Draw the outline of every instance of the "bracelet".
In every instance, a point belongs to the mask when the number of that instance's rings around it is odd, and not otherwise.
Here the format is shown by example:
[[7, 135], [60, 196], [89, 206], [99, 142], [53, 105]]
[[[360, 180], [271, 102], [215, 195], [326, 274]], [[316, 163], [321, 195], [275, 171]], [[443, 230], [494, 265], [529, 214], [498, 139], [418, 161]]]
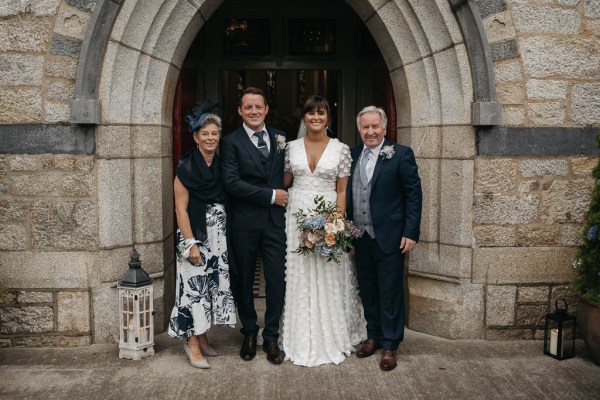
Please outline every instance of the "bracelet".
[[198, 243], [200, 243], [201, 242], [197, 240], [193, 237], [186, 239], [183, 240], [184, 250], [182, 256], [187, 259], [189, 256], [192, 247]]
[[192, 236], [191, 238], [186, 239], [182, 240], [186, 247], [190, 247], [195, 244], [200, 242], [198, 241]]

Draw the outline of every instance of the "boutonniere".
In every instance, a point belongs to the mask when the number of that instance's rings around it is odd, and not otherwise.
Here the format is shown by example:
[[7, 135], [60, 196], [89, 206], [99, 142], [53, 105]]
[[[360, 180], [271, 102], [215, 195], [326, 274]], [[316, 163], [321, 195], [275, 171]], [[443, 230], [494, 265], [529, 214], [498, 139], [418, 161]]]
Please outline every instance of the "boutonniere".
[[382, 160], [387, 159], [391, 159], [395, 153], [394, 147], [389, 145], [386, 145], [385, 147], [384, 145], [379, 154], [382, 158]]
[[276, 150], [279, 152], [281, 152], [285, 150], [287, 146], [286, 138], [284, 136], [280, 135], [276, 135], [275, 137], [276, 143]]

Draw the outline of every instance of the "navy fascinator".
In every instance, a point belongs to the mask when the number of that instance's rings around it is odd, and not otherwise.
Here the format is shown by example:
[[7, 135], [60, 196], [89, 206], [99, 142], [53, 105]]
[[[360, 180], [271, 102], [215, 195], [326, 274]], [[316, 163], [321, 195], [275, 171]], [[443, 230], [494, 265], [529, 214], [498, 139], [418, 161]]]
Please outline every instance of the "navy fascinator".
[[186, 115], [184, 119], [190, 133], [196, 132], [202, 125], [209, 114], [217, 114], [220, 104], [209, 99], [207, 99], [202, 102], [197, 104], [190, 114]]

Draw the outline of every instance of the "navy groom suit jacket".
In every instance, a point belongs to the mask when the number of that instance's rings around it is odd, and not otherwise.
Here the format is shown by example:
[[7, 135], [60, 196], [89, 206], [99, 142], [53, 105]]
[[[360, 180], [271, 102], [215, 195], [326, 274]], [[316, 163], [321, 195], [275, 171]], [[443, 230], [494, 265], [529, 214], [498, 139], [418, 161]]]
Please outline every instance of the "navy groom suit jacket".
[[238, 230], [257, 230], [262, 229], [270, 218], [275, 226], [279, 228], [285, 228], [285, 208], [270, 204], [274, 189], [283, 189], [283, 171], [285, 151], [278, 148], [276, 137], [278, 135], [285, 137], [285, 132], [271, 127], [266, 127], [270, 140], [270, 154], [273, 158], [269, 169], [265, 170], [260, 154], [241, 125], [239, 128], [222, 138], [220, 147], [221, 165], [226, 192], [228, 193], [230, 202], [230, 213], [232, 228]]
[[[422, 192], [418, 169], [412, 149], [407, 147], [384, 139], [384, 144], [382, 148], [386, 146], [393, 146], [395, 154], [389, 159], [383, 159], [379, 155], [377, 160], [371, 181], [371, 192], [369, 201], [372, 221], [376, 240], [383, 253], [391, 253], [399, 250], [402, 236], [418, 242], [420, 234], [420, 225], [422, 205]], [[349, 219], [353, 219], [352, 177], [364, 146], [362, 144], [351, 149], [352, 160], [351, 176], [347, 191], [347, 211]]]

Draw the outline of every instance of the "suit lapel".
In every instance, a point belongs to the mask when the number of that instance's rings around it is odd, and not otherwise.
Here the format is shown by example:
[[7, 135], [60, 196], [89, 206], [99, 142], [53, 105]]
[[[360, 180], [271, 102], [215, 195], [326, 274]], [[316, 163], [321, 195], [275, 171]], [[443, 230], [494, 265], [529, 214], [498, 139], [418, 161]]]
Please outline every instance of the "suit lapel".
[[352, 201], [353, 183], [354, 181], [353, 176], [356, 166], [358, 163], [361, 152], [362, 154], [363, 145], [361, 144], [351, 149], [351, 153], [352, 161], [350, 175], [350, 181], [347, 187], [348, 194], [347, 198], [350, 205], [352, 205]]
[[347, 203], [347, 207], [348, 205], [347, 211], [348, 215], [353, 216], [353, 186], [354, 178], [353, 180], [354, 174], [353, 176], [358, 160], [358, 156], [360, 153], [359, 149], [363, 147], [361, 145], [351, 148], [351, 155], [352, 161], [349, 181], [347, 187], [347, 197], [346, 195]]
[[362, 151], [363, 145], [359, 145], [351, 149], [352, 164], [351, 165], [351, 176], [354, 172], [355, 167], [358, 163], [358, 158], [359, 158]]
[[270, 175], [273, 175], [273, 172], [277, 163], [276, 162], [275, 158], [278, 156], [277, 152], [277, 144], [275, 134], [272, 128], [268, 127], [265, 124], [265, 127], [267, 130], [269, 136], [270, 142], [270, 150], [269, 154], [273, 157], [271, 164]]
[[[377, 155], [377, 161], [374, 170], [372, 178], [372, 182], [371, 185], [373, 186], [376, 182], [376, 181], [381, 169], [383, 160], [381, 156]], [[382, 148], [383, 150], [383, 147], [391, 144], [389, 141], [385, 140], [384, 141]]]

